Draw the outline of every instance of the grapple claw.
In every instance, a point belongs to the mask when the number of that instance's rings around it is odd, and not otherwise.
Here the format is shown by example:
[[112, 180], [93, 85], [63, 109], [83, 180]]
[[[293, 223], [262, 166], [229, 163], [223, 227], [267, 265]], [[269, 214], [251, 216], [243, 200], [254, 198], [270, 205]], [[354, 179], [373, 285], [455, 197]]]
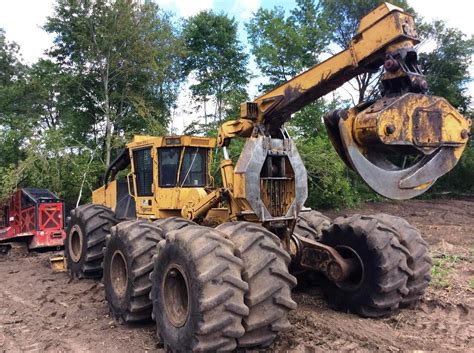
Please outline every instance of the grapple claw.
[[[470, 130], [471, 122], [460, 114], [442, 98], [410, 93], [400, 97], [384, 98], [369, 106], [354, 108], [344, 115], [339, 111], [325, 117], [325, 123], [331, 140], [337, 152], [346, 163], [359, 174], [372, 189], [383, 196], [393, 199], [409, 199], [424, 193], [437, 179], [451, 170], [457, 163], [469, 139], [463, 131]], [[411, 165], [406, 165], [407, 156], [413, 156]], [[393, 159], [397, 159], [403, 163], [394, 163]]]

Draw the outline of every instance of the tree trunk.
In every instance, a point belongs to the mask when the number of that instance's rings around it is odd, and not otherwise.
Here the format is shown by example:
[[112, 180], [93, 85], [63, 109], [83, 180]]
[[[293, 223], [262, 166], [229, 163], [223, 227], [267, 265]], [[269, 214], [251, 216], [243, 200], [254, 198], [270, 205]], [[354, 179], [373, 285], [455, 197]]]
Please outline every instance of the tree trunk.
[[104, 111], [106, 119], [105, 143], [106, 151], [106, 164], [107, 168], [110, 164], [111, 156], [111, 150], [113, 130], [113, 122], [112, 111], [110, 106], [109, 83], [109, 66], [107, 62], [106, 66], [106, 70], [103, 78], [104, 88], [104, 103], [105, 107]]

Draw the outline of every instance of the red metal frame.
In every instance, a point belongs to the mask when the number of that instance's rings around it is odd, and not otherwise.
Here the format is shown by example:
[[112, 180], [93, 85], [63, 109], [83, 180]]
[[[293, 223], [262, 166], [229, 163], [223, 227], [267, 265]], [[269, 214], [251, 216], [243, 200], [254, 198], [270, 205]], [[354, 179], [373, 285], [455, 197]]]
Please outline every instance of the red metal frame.
[[28, 247], [32, 249], [63, 246], [65, 237], [64, 224], [64, 203], [59, 200], [52, 202], [35, 202], [22, 209], [22, 189], [16, 191], [7, 199], [0, 202], [0, 243], [10, 241], [19, 240], [23, 239], [28, 242]]

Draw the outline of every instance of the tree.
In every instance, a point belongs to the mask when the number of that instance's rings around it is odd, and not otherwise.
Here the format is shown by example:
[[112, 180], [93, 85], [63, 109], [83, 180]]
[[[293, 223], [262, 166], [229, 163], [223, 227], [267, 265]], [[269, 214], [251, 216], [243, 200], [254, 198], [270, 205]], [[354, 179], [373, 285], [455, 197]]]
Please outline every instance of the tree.
[[[465, 116], [474, 118], [472, 99], [468, 91], [468, 84], [471, 80], [470, 69], [473, 61], [474, 47], [474, 36], [468, 37], [457, 29], [448, 27], [443, 21], [436, 21], [430, 24], [424, 24], [421, 32], [425, 42], [434, 42], [435, 48], [429, 53], [420, 53], [419, 57], [423, 71], [427, 78], [429, 86], [429, 93], [438, 96], [444, 97]], [[433, 188], [433, 192], [474, 193], [474, 141], [471, 140], [459, 162], [453, 171], [439, 179]]]
[[[216, 124], [222, 122], [226, 117], [226, 110], [235, 103], [236, 95], [244, 101], [247, 96], [246, 89], [250, 75], [247, 68], [248, 58], [237, 36], [237, 24], [235, 20], [224, 14], [216, 14], [211, 11], [202, 11], [189, 19], [184, 23], [183, 35], [186, 51], [185, 67], [187, 74], [192, 74], [197, 83], [190, 85], [192, 95], [195, 100], [203, 105], [205, 122], [207, 125], [207, 116], [214, 115]], [[207, 103], [211, 99], [215, 105], [215, 113], [210, 115], [207, 109]]]
[[[331, 37], [331, 42], [336, 45], [339, 49], [346, 49], [357, 31], [359, 25], [360, 19], [386, 1], [380, 0], [321, 0], [320, 5], [322, 8], [322, 16], [325, 18], [330, 29]], [[353, 88], [358, 92], [357, 104], [375, 96], [378, 91], [377, 85], [380, 73], [373, 73], [369, 72], [356, 76], [355, 80], [356, 84]], [[389, 2], [402, 8], [407, 12], [415, 15], [414, 11], [405, 0], [392, 0]]]
[[30, 99], [30, 94], [27, 84], [27, 67], [21, 62], [21, 58], [19, 52], [19, 47], [16, 43], [8, 41], [5, 36], [5, 32], [0, 28], [0, 166], [6, 166], [17, 163], [23, 156], [21, 148], [31, 135], [30, 128], [32, 125]]
[[[327, 49], [331, 36], [328, 26], [320, 8], [320, 4], [316, 5], [313, 0], [300, 0], [287, 17], [282, 8], [275, 8], [271, 10], [259, 9], [247, 26], [249, 41], [252, 46], [252, 52], [255, 56], [263, 74], [269, 79], [269, 84], [263, 87], [268, 89], [284, 82], [319, 62], [319, 58]], [[308, 172], [308, 185], [309, 189], [307, 206], [315, 208], [342, 207], [351, 206], [360, 201], [360, 195], [354, 187], [353, 179], [332, 147], [324, 127], [322, 118], [325, 113], [345, 103], [340, 100], [337, 96], [333, 96], [333, 101], [327, 102], [322, 98], [308, 105], [294, 115], [287, 125], [289, 131], [294, 136], [300, 153]]]
[[447, 27], [443, 21], [436, 21], [430, 24], [425, 24], [423, 28], [423, 35], [426, 41], [433, 41], [435, 45], [435, 49], [428, 53], [420, 53], [419, 57], [421, 66], [429, 84], [429, 92], [434, 95], [440, 96], [446, 98], [452, 105], [460, 110], [464, 114], [469, 114], [471, 99], [468, 93], [468, 84], [472, 79], [469, 71], [473, 61], [474, 47], [474, 36], [468, 37], [463, 33], [457, 29]]
[[262, 88], [267, 89], [283, 83], [302, 71], [316, 64], [320, 55], [325, 49], [329, 41], [329, 34], [327, 25], [321, 16], [319, 5], [315, 5], [314, 0], [297, 0], [297, 7], [290, 11], [290, 15], [286, 16], [283, 8], [278, 7], [268, 10], [261, 7], [246, 26], [248, 34], [248, 39], [251, 46], [251, 51], [254, 56], [260, 70], [269, 80], [270, 84]]
[[160, 123], [163, 127], [167, 125], [170, 109], [176, 98], [178, 85], [182, 76], [176, 66], [180, 62], [181, 48], [175, 31], [168, 15], [161, 12], [157, 6], [150, 3], [142, 5], [135, 1], [123, 0], [110, 1], [102, 0], [87, 1], [83, 0], [59, 0], [56, 6], [54, 16], [49, 17], [44, 28], [47, 32], [55, 34], [55, 44], [49, 54], [59, 65], [61, 69], [74, 77], [71, 85], [77, 84], [75, 89], [78, 109], [87, 112], [93, 121], [89, 133], [103, 139], [106, 165], [110, 163], [114, 137], [124, 136], [125, 131], [131, 132], [145, 130], [149, 121]]

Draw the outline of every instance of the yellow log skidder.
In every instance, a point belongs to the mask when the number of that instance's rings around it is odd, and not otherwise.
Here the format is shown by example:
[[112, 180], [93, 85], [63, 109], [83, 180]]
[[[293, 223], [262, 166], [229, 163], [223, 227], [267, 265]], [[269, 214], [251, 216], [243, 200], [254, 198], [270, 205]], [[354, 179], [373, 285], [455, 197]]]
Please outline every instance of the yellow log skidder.
[[[251, 102], [242, 103], [240, 119], [222, 124], [216, 138], [193, 136], [136, 136], [106, 171], [104, 186], [93, 192], [93, 203], [72, 210], [66, 243], [66, 255], [70, 272], [80, 278], [103, 278], [107, 300], [113, 316], [126, 322], [154, 319], [164, 346], [173, 351], [209, 351], [269, 346], [281, 331], [289, 327], [288, 312], [296, 308], [290, 292], [297, 282], [294, 275], [307, 271], [318, 271], [330, 279], [322, 288], [333, 306], [369, 317], [388, 315], [400, 306], [414, 304], [422, 295], [429, 282], [431, 263], [427, 247], [418, 230], [400, 218], [384, 214], [343, 217], [331, 221], [321, 214], [304, 207], [308, 191], [306, 170], [295, 146], [283, 125], [301, 108], [335, 89], [359, 74], [384, 67], [381, 99], [325, 115], [325, 121], [332, 143], [342, 159], [378, 193], [392, 199], [407, 199], [422, 194], [441, 176], [454, 167], [467, 144], [471, 123], [442, 98], [426, 95], [427, 85], [418, 65], [414, 47], [419, 41], [412, 16], [395, 6], [385, 3], [364, 17], [348, 49], [337, 54]], [[223, 152], [220, 164], [223, 185], [216, 187], [209, 171], [216, 146]], [[236, 165], [230, 160], [226, 148], [233, 138], [245, 138], [245, 145]], [[122, 170], [131, 170], [126, 177], [116, 178]], [[396, 163], [401, 157], [411, 163]]]

